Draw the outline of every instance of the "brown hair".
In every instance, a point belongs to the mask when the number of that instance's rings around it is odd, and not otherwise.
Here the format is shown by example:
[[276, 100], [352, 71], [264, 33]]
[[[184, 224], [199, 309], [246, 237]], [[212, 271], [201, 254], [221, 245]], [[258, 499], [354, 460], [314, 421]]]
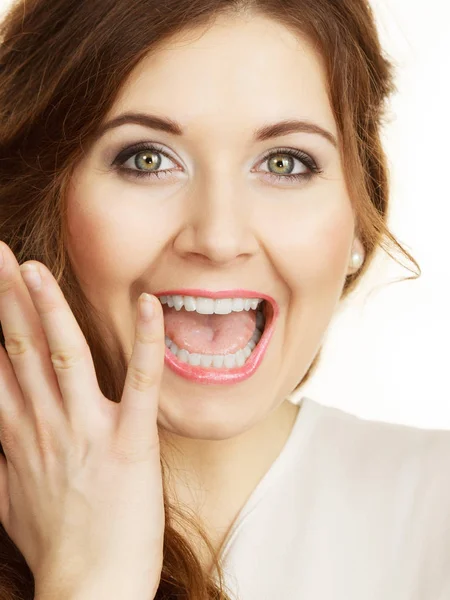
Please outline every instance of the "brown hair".
[[[0, 237], [11, 248], [20, 264], [31, 259], [44, 263], [56, 278], [90, 346], [101, 392], [113, 401], [120, 402], [127, 369], [127, 360], [117, 340], [83, 293], [72, 270], [66, 251], [65, 192], [73, 170], [113, 102], [120, 87], [135, 66], [148, 52], [177, 33], [200, 26], [209, 27], [219, 15], [243, 17], [257, 14], [273, 19], [311, 43], [321, 58], [327, 77], [329, 99], [337, 125], [342, 164], [349, 194], [354, 207], [358, 235], [365, 248], [366, 258], [363, 268], [346, 279], [341, 297], [346, 297], [369, 267], [377, 249], [382, 248], [397, 261], [390, 251], [396, 249], [414, 264], [420, 277], [420, 266], [394, 237], [386, 225], [389, 193], [387, 161], [380, 139], [387, 99], [396, 90], [393, 80], [393, 63], [382, 53], [371, 8], [366, 0], [177, 0], [155, 3], [142, 0], [29, 0], [16, 2], [0, 25]], [[178, 507], [169, 505], [164, 486], [166, 515], [163, 570], [156, 598], [226, 599], [219, 562], [215, 561], [218, 579], [205, 572], [187, 540], [174, 526], [176, 516], [195, 527], [212, 553], [212, 548], [199, 525]], [[35, 581], [22, 556], [4, 530], [0, 527], [0, 600], [33, 599]], [[317, 366], [320, 352], [296, 389], [303, 385]]]

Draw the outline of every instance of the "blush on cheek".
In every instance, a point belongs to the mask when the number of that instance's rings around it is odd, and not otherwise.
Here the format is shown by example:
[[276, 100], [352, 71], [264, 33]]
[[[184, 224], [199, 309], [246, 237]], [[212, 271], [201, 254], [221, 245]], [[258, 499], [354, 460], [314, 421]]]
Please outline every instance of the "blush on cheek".
[[301, 270], [310, 284], [330, 284], [332, 288], [336, 283], [340, 284], [347, 271], [348, 265], [348, 259], [354, 235], [354, 219], [350, 204], [346, 203], [339, 203], [338, 208], [329, 212], [326, 218], [316, 222], [316, 227], [312, 228], [302, 236], [302, 243], [304, 263], [305, 268]]
[[135, 234], [136, 227], [117, 217], [108, 204], [99, 200], [109, 195], [102, 196], [105, 191], [99, 184], [92, 191], [88, 186], [86, 190], [80, 182], [76, 188], [72, 188], [71, 193], [68, 198], [67, 210], [68, 230], [68, 252], [77, 275], [86, 283], [95, 281], [96, 286], [113, 286], [119, 283], [128, 282], [135, 272], [139, 276], [139, 267], [136, 263], [140, 254]]
[[104, 274], [111, 273], [115, 258], [111, 251], [115, 249], [112, 240], [108, 240], [109, 235], [99, 227], [98, 223], [87, 215], [82, 212], [71, 211], [68, 216], [69, 220], [69, 227], [68, 252], [76, 273], [85, 281], [89, 281], [94, 277], [98, 277], [101, 281]]

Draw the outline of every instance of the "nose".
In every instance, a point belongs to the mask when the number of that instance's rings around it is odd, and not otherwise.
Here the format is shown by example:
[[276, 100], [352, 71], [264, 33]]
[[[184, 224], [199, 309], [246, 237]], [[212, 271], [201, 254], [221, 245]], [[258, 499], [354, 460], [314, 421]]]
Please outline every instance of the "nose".
[[192, 255], [202, 260], [218, 264], [229, 264], [244, 256], [250, 256], [257, 251], [258, 245], [252, 228], [251, 217], [253, 208], [248, 191], [243, 191], [243, 187], [229, 176], [217, 178], [213, 183], [205, 183], [200, 186], [186, 198], [184, 226], [177, 237], [174, 246], [177, 252], [185, 256]]

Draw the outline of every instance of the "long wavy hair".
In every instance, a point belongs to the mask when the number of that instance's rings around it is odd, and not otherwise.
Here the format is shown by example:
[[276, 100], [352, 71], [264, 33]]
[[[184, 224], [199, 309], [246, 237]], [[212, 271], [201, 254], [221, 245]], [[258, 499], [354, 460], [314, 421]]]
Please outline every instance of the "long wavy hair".
[[[310, 42], [321, 57], [326, 74], [328, 97], [338, 129], [338, 140], [345, 180], [354, 209], [358, 235], [365, 249], [366, 258], [363, 268], [346, 278], [341, 297], [346, 297], [368, 269], [378, 248], [384, 249], [398, 263], [398, 253], [415, 266], [413, 279], [420, 276], [420, 266], [387, 228], [389, 188], [387, 159], [381, 144], [380, 131], [386, 119], [387, 100], [394, 91], [394, 64], [381, 49], [372, 9], [366, 0], [185, 0], [166, 0], [159, 2], [140, 0], [16, 0], [0, 25], [0, 238], [11, 248], [20, 264], [31, 259], [45, 263], [57, 280], [91, 349], [100, 389], [113, 402], [121, 401], [128, 361], [118, 341], [80, 289], [66, 250], [66, 191], [72, 173], [130, 72], [151, 49], [184, 30], [211, 26], [218, 16], [248, 17], [257, 14], [274, 20]], [[164, 563], [156, 599], [229, 600], [219, 561], [199, 521], [177, 506], [170, 505], [164, 483], [165, 524]], [[33, 600], [34, 578], [18, 548], [0, 526], [0, 600]], [[175, 527], [177, 517], [196, 530], [211, 553], [216, 574], [206, 573], [188, 539]], [[319, 351], [294, 393], [308, 380], [320, 360]], [[168, 468], [162, 460], [164, 482]], [[5, 346], [4, 335], [0, 329], [0, 341]]]

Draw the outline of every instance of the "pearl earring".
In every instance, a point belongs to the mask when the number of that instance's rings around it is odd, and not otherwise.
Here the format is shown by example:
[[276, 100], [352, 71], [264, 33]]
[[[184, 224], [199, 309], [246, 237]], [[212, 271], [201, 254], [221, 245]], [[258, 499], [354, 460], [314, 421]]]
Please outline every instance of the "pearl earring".
[[364, 261], [364, 260], [363, 256], [359, 253], [360, 252], [354, 251], [351, 256], [351, 259], [350, 264], [351, 268], [359, 269], [362, 265]]

